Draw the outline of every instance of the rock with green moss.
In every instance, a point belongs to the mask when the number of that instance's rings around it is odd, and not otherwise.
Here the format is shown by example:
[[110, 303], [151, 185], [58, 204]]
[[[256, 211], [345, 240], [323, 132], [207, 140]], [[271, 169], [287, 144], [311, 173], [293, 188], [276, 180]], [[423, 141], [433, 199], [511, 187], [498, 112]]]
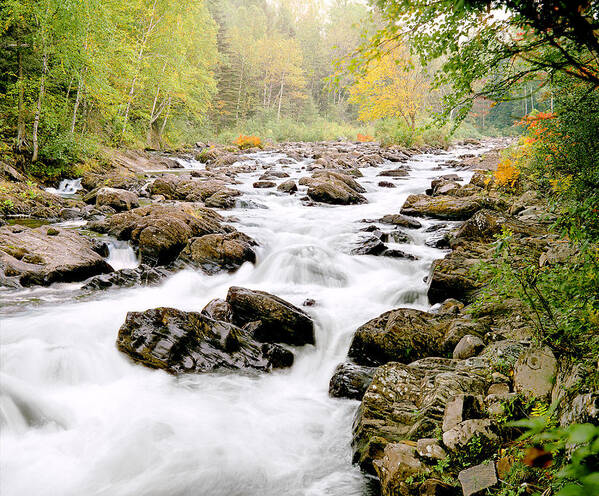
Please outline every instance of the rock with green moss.
[[491, 376], [490, 361], [480, 358], [473, 358], [466, 360], [457, 360], [441, 358], [424, 358], [408, 365], [392, 362], [378, 368], [373, 379], [364, 396], [355, 420], [353, 430], [353, 439], [354, 461], [367, 471], [373, 472], [373, 461], [382, 455], [385, 444], [432, 437], [441, 429], [446, 403], [460, 393], [476, 395], [484, 394], [492, 380]]
[[484, 207], [486, 203], [485, 199], [479, 195], [475, 195], [467, 197], [456, 197], [444, 195], [436, 197], [432, 197], [422, 194], [413, 194], [407, 198], [400, 212], [401, 214], [419, 217], [428, 217], [446, 220], [465, 220]]
[[223, 270], [233, 271], [237, 269], [245, 262], [255, 263], [256, 259], [256, 255], [251, 246], [256, 243], [250, 238], [242, 233], [237, 232], [225, 234], [209, 234], [199, 237], [191, 238], [181, 253], [179, 259], [185, 262], [190, 263], [201, 268], [208, 273], [214, 273]]

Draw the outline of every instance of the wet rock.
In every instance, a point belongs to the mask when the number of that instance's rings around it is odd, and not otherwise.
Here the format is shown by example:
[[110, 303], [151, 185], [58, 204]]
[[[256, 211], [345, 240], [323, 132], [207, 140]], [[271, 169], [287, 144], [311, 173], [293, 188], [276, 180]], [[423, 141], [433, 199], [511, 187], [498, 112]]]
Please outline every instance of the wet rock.
[[331, 204], [339, 204], [343, 205], [365, 203], [367, 199], [360, 194], [365, 192], [364, 188], [356, 181], [351, 176], [331, 171], [317, 171], [313, 175], [307, 182], [308, 188], [307, 194], [312, 200]]
[[213, 194], [205, 199], [204, 203], [206, 207], [214, 208], [227, 209], [233, 208], [235, 205], [235, 198], [240, 195], [238, 191], [226, 188], [218, 191]]
[[232, 321], [235, 325], [242, 326], [250, 322], [260, 321], [261, 325], [254, 334], [255, 339], [262, 342], [271, 342], [297, 345], [314, 344], [314, 324], [312, 320], [303, 310], [280, 298], [265, 292], [238, 287], [230, 287], [227, 297], [232, 312]]
[[380, 238], [376, 236], [372, 236], [363, 240], [357, 248], [352, 249], [351, 253], [354, 255], [381, 255], [387, 250], [387, 246], [382, 242]]
[[242, 233], [237, 232], [226, 234], [209, 234], [199, 237], [191, 238], [179, 256], [180, 260], [194, 264], [209, 273], [213, 273], [223, 270], [227, 270], [232, 271], [237, 269], [245, 262], [255, 263], [256, 259], [256, 255], [251, 246], [251, 239]]
[[272, 181], [258, 181], [253, 183], [253, 187], [259, 189], [270, 188], [274, 188], [276, 185], [276, 183]]
[[103, 221], [91, 222], [86, 225], [89, 229], [110, 234], [121, 240], [130, 240], [134, 246], [138, 247], [142, 262], [151, 265], [165, 265], [175, 260], [190, 238], [216, 233], [223, 234], [227, 232], [221, 224], [225, 219], [214, 211], [191, 203], [181, 203], [176, 205], [151, 205], [116, 214]]
[[303, 301], [302, 306], [304, 306], [311, 307], [316, 305], [316, 301], [313, 299], [310, 298]]
[[219, 179], [206, 178], [200, 179], [187, 178], [170, 174], [166, 174], [156, 179], [149, 188], [152, 195], [162, 195], [165, 199], [178, 200], [192, 202], [202, 201], [211, 203], [219, 208], [223, 205], [228, 208], [234, 205], [234, 199], [241, 194], [238, 190], [233, 189], [229, 187], [229, 183]]
[[485, 347], [484, 343], [480, 337], [471, 335], [463, 336], [456, 346], [453, 352], [453, 359], [464, 359], [472, 357], [478, 355]]
[[557, 361], [550, 348], [544, 347], [542, 348], [530, 348], [520, 355], [514, 367], [514, 388], [516, 392], [523, 395], [528, 398], [538, 398], [542, 399], [548, 397], [551, 393], [557, 370]]
[[436, 479], [431, 479], [429, 478], [422, 483], [419, 488], [419, 496], [458, 496], [458, 489], [451, 485], [446, 482]]
[[165, 370], [173, 374], [211, 372], [222, 369], [256, 369], [262, 371], [288, 366], [292, 353], [279, 346], [270, 345], [266, 347], [256, 341], [245, 331], [229, 323], [214, 320], [200, 313], [194, 312], [185, 312], [171, 308], [162, 307], [139, 312], [128, 312], [124, 325], [120, 328], [117, 340], [117, 348], [135, 361], [147, 366]]
[[215, 298], [208, 303], [202, 310], [201, 313], [215, 320], [230, 322], [232, 318], [232, 311], [230, 306], [227, 301], [219, 298]]
[[164, 278], [168, 276], [169, 272], [163, 269], [147, 266], [149, 265], [143, 265], [133, 269], [121, 269], [107, 274], [96, 276], [87, 281], [83, 288], [84, 289], [102, 290], [115, 287], [151, 286], [160, 283]]
[[461, 471], [458, 476], [463, 492], [463, 496], [470, 496], [483, 494], [484, 491], [494, 486], [498, 483], [494, 463], [489, 461]]
[[409, 175], [409, 173], [406, 169], [402, 168], [398, 168], [400, 169], [389, 170], [383, 171], [378, 174], [379, 177], [405, 177]]
[[137, 194], [126, 190], [114, 188], [103, 187], [97, 191], [95, 202], [97, 207], [105, 206], [109, 206], [115, 209], [116, 212], [120, 211], [131, 210], [131, 209], [139, 206], [139, 200]]
[[390, 214], [383, 216], [379, 221], [386, 224], [390, 224], [402, 227], [411, 228], [417, 229], [422, 227], [422, 224], [418, 220], [399, 214]]
[[405, 443], [390, 443], [385, 446], [382, 457], [373, 461], [373, 465], [380, 481], [383, 496], [394, 496], [400, 493], [401, 484], [409, 477], [413, 476], [425, 471], [425, 467], [418, 457], [414, 447]]
[[297, 192], [298, 188], [296, 182], [293, 180], [289, 180], [282, 182], [277, 188], [279, 191], [292, 194], [293, 193]]
[[453, 298], [448, 298], [447, 300], [443, 301], [440, 305], [437, 313], [441, 315], [456, 315], [460, 313], [464, 307], [463, 303]]
[[439, 354], [441, 347], [440, 343], [443, 337], [445, 324], [432, 314], [417, 310], [404, 308], [387, 312], [361, 326], [354, 335], [348, 354], [350, 358], [360, 365], [380, 365], [392, 361], [407, 363], [417, 359]]
[[361, 366], [348, 362], [338, 365], [330, 381], [329, 388], [329, 395], [333, 397], [353, 399], [361, 400], [366, 390], [372, 381], [376, 368]]
[[492, 258], [492, 251], [487, 245], [479, 244], [471, 244], [467, 247], [459, 246], [442, 259], [434, 261], [432, 266], [428, 294], [430, 304], [439, 303], [451, 297], [464, 302], [481, 286], [473, 274], [473, 268], [483, 260]]
[[353, 439], [354, 461], [367, 471], [372, 472], [372, 461], [379, 456], [385, 444], [431, 437], [441, 425], [446, 403], [458, 394], [466, 392], [473, 395], [483, 394], [490, 382], [490, 362], [480, 358], [474, 358], [462, 361], [442, 358], [425, 358], [407, 365], [395, 362], [388, 363], [377, 368], [372, 382], [365, 393], [353, 426]]
[[392, 188], [396, 188], [396, 186], [395, 184], [388, 181], [380, 181], [378, 184], [379, 187]]
[[97, 251], [98, 247], [94, 241], [73, 231], [51, 226], [43, 226], [33, 229], [17, 225], [0, 227], [0, 279], [9, 278], [15, 278], [22, 286], [41, 285], [47, 285], [57, 282], [66, 282], [81, 281], [95, 275], [111, 272], [112, 268]]
[[426, 195], [409, 195], [401, 210], [401, 214], [422, 217], [429, 217], [446, 220], [466, 220], [479, 210], [485, 206], [485, 201], [480, 197], [470, 197], [460, 198], [448, 196], [430, 197]]
[[81, 217], [82, 213], [80, 209], [78, 208], [72, 207], [68, 207], [60, 210], [59, 215], [61, 219], [66, 220], [71, 220], [76, 219]]

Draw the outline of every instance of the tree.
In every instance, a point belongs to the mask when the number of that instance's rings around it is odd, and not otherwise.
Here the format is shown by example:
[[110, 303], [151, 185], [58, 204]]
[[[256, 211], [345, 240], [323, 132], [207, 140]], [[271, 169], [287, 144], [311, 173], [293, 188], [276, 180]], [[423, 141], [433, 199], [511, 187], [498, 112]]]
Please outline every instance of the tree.
[[387, 52], [382, 57], [370, 61], [363, 73], [350, 88], [350, 102], [356, 103], [359, 108], [359, 119], [367, 121], [371, 121], [385, 117], [402, 118], [411, 129], [415, 129], [417, 115], [423, 109], [426, 102], [429, 86], [424, 75], [423, 71], [414, 66], [405, 48], [399, 46]]

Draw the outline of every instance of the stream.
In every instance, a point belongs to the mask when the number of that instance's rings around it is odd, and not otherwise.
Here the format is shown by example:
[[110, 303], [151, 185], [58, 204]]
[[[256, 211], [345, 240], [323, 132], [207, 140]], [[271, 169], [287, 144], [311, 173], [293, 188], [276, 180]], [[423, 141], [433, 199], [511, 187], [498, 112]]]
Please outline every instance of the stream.
[[[220, 213], [238, 218], [235, 227], [258, 241], [256, 266], [247, 263], [236, 272], [208, 275], [191, 269], [178, 272], [156, 287], [144, 287], [80, 294], [81, 284], [62, 284], [44, 288], [0, 292], [1, 435], [0, 456], [0, 493], [4, 496], [161, 495], [254, 496], [311, 495], [347, 496], [372, 494], [368, 478], [351, 464], [351, 427], [359, 402], [328, 397], [328, 384], [336, 366], [345, 359], [353, 333], [360, 325], [386, 311], [400, 306], [428, 309], [425, 278], [434, 259], [443, 257], [444, 251], [424, 245], [432, 233], [426, 230], [440, 221], [422, 220], [423, 228], [408, 231], [412, 243], [387, 245], [417, 256], [418, 260], [350, 255], [350, 250], [368, 233], [359, 231], [371, 224], [362, 221], [398, 212], [408, 194], [423, 192], [437, 176], [455, 172], [467, 181], [472, 173], [438, 166], [466, 153], [483, 153], [487, 148], [478, 147], [412, 157], [407, 163], [411, 174], [404, 178], [376, 177], [383, 169], [395, 169], [399, 165], [387, 162], [380, 167], [363, 168], [359, 181], [367, 190], [368, 204], [346, 206], [308, 205], [301, 201], [306, 187], [294, 195], [251, 187], [264, 170], [239, 175], [241, 196], [237, 208]], [[296, 359], [292, 368], [265, 374], [222, 373], [176, 377], [138, 365], [116, 350], [115, 339], [127, 313], [165, 305], [198, 312], [213, 298], [224, 298], [230, 285], [266, 290], [300, 307], [306, 299], [315, 299], [316, 305], [303, 308], [316, 322], [316, 345], [295, 349]], [[116, 268], [135, 267], [138, 261], [127, 243], [112, 242], [109, 260]], [[306, 174], [307, 161], [277, 167], [296, 179]], [[273, 164], [285, 154], [261, 152], [248, 157], [259, 164]], [[378, 187], [380, 180], [392, 181], [397, 188]], [[379, 225], [387, 233], [395, 226]]]

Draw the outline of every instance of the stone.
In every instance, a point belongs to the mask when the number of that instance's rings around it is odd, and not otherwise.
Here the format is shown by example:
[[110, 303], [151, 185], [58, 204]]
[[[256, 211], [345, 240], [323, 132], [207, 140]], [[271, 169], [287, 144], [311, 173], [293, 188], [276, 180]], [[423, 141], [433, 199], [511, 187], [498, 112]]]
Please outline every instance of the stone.
[[386, 224], [390, 224], [402, 227], [411, 228], [417, 229], [422, 227], [422, 224], [418, 220], [399, 214], [390, 214], [383, 216], [379, 221]]
[[160, 283], [169, 273], [167, 270], [148, 266], [143, 264], [138, 267], [131, 269], [122, 269], [106, 274], [93, 277], [85, 283], [82, 289], [88, 289], [103, 290], [116, 287], [151, 286]]
[[536, 398], [543, 399], [548, 397], [551, 393], [554, 381], [557, 371], [557, 361], [550, 348], [546, 347], [540, 348], [530, 348], [522, 353], [516, 362], [514, 368], [514, 388], [515, 392], [523, 395], [527, 398]]
[[508, 395], [510, 392], [510, 388], [508, 384], [504, 383], [493, 383], [495, 384], [491, 384], [491, 385], [487, 391], [487, 395], [504, 396]]
[[452, 428], [443, 433], [443, 444], [451, 451], [456, 452], [466, 447], [469, 442], [475, 437], [478, 437], [487, 449], [491, 446], [499, 441], [499, 438], [495, 431], [495, 427], [490, 419], [469, 419], [461, 422]]
[[208, 303], [202, 310], [201, 313], [213, 319], [226, 322], [230, 322], [232, 318], [232, 311], [230, 306], [227, 301], [219, 298], [215, 298]]
[[405, 177], [409, 175], [409, 173], [406, 169], [402, 168], [391, 170], [386, 170], [379, 173], [378, 176], [381, 177]]
[[281, 183], [277, 188], [277, 190], [283, 192], [292, 194], [298, 191], [298, 188], [296, 183], [294, 180], [290, 179]]
[[257, 189], [272, 188], [276, 186], [276, 183], [272, 181], [257, 181], [253, 183], [253, 187]]
[[191, 238], [209, 234], [230, 232], [220, 224], [226, 219], [213, 210], [201, 207], [194, 203], [180, 203], [175, 205], [161, 205], [155, 204], [137, 208], [129, 211], [116, 214], [102, 221], [90, 222], [85, 226], [89, 229], [110, 234], [121, 240], [128, 240], [138, 248], [142, 263], [150, 265], [167, 265], [175, 260]]
[[325, 203], [345, 205], [352, 204], [366, 203], [366, 198], [361, 195], [365, 190], [358, 182], [349, 175], [331, 171], [316, 171], [311, 178], [302, 178], [299, 183], [308, 185], [308, 189], [307, 194], [310, 199]]
[[173, 374], [211, 372], [224, 369], [255, 369], [261, 371], [267, 371], [273, 368], [287, 367], [292, 360], [292, 353], [279, 346], [265, 346], [257, 342], [245, 331], [229, 323], [217, 321], [197, 312], [185, 312], [171, 308], [161, 307], [140, 312], [129, 312], [124, 323], [119, 330], [116, 347], [135, 361], [152, 368], [162, 369]]
[[227, 234], [208, 234], [203, 236], [190, 239], [185, 247], [181, 252], [179, 256], [180, 260], [190, 263], [201, 268], [208, 273], [215, 273], [221, 270], [235, 271], [245, 262], [256, 263], [256, 255], [251, 246], [250, 239], [241, 233], [236, 232]]
[[447, 458], [447, 454], [441, 446], [439, 440], [435, 438], [418, 439], [416, 448], [419, 455], [424, 458], [428, 458], [438, 460]]
[[373, 461], [373, 465], [380, 481], [383, 496], [394, 496], [398, 494], [401, 483], [408, 478], [424, 471], [425, 467], [418, 458], [414, 447], [405, 443], [390, 443], [385, 446], [383, 456], [379, 459]]
[[484, 394], [490, 382], [490, 361], [478, 357], [465, 360], [455, 360], [443, 358], [426, 358], [418, 360], [407, 365], [395, 362], [388, 363], [377, 368], [371, 384], [366, 390], [354, 422], [352, 446], [354, 453], [354, 462], [359, 463], [364, 470], [372, 472], [372, 462], [378, 455], [386, 444], [432, 437], [441, 426], [446, 404], [453, 398], [466, 392], [474, 396]]
[[464, 496], [470, 496], [482, 494], [486, 489], [494, 487], [498, 482], [494, 465], [492, 461], [488, 461], [461, 471], [458, 475], [458, 479], [460, 482]]
[[441, 315], [455, 315], [460, 314], [464, 307], [463, 303], [453, 298], [449, 298], [442, 302], [439, 307], [437, 313]]
[[46, 225], [33, 229], [17, 225], [0, 226], [0, 279], [13, 278], [22, 286], [42, 285], [46, 286], [56, 282], [71, 282], [82, 281], [92, 276], [112, 272], [113, 268], [106, 262], [100, 253], [104, 253], [105, 245], [71, 230]]
[[466, 394], [459, 394], [446, 403], [444, 412], [442, 429], [444, 432], [452, 429], [465, 420], [476, 419], [482, 418], [483, 414], [483, 405], [480, 397]]
[[453, 352], [453, 359], [464, 359], [472, 357], [478, 355], [485, 347], [484, 343], [480, 337], [471, 335], [463, 336], [456, 346]]
[[113, 208], [117, 211], [126, 211], [139, 206], [139, 197], [133, 192], [121, 189], [104, 187], [98, 190], [96, 195], [95, 202], [97, 207], [105, 206], [109, 206]]
[[378, 317], [369, 321], [356, 330], [349, 349], [348, 356], [358, 364], [372, 366], [380, 365], [392, 361], [408, 363], [417, 359], [438, 354], [441, 348], [439, 343], [443, 337], [443, 325], [434, 314], [412, 309], [403, 308], [383, 313]]
[[377, 183], [379, 187], [390, 188], [396, 188], [396, 186], [395, 184], [388, 181], [381, 181]]
[[486, 203], [482, 197], [453, 197], [447, 196], [431, 197], [422, 194], [418, 195], [412, 195], [408, 196], [400, 212], [405, 215], [410, 215], [418, 217], [429, 217], [447, 220], [465, 220], [484, 207]]
[[420, 485], [419, 490], [419, 496], [458, 496], [458, 490], [453, 486], [447, 483], [437, 479], [427, 479]]
[[231, 307], [232, 321], [235, 325], [242, 326], [250, 322], [260, 321], [261, 325], [254, 334], [254, 338], [260, 342], [283, 343], [301, 346], [307, 344], [314, 344], [314, 322], [303, 310], [280, 298], [265, 292], [238, 287], [230, 287], [227, 297], [227, 301]]
[[329, 388], [329, 396], [334, 397], [361, 400], [366, 390], [372, 381], [376, 368], [361, 366], [347, 362], [338, 365], [330, 381]]

